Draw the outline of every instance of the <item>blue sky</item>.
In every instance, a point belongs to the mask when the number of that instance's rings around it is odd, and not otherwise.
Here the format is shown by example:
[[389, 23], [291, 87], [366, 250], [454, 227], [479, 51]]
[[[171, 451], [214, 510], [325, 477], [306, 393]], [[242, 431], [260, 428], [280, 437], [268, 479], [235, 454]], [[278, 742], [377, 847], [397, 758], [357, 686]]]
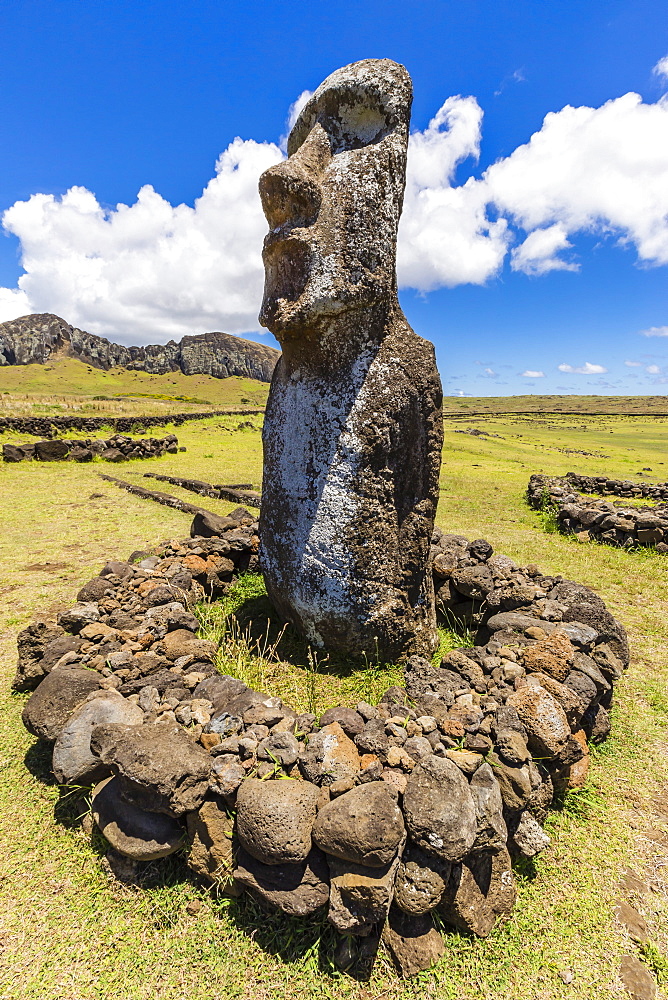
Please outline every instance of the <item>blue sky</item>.
[[[272, 341], [255, 323], [261, 285], [259, 254], [264, 228], [255, 193], [257, 174], [279, 157], [290, 106], [336, 67], [360, 58], [389, 57], [407, 65], [415, 86], [407, 202], [400, 239], [401, 302], [416, 332], [435, 341], [445, 392], [494, 395], [524, 392], [665, 393], [668, 382], [668, 100], [668, 7], [657, 3], [585, 2], [348, 3], [126, 2], [122, 0], [6, 0], [0, 7], [0, 212], [6, 212], [0, 246], [0, 320], [29, 311], [54, 311], [82, 327], [124, 342], [150, 342], [215, 328]], [[449, 98], [439, 123], [429, 125]]]

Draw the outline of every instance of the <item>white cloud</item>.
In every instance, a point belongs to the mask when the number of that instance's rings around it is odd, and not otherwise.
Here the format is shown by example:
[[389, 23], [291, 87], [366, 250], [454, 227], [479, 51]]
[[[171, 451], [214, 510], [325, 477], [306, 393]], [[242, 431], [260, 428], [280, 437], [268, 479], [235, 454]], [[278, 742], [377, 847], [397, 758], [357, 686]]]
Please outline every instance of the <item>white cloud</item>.
[[662, 326], [658, 327], [651, 327], [645, 330], [640, 331], [641, 335], [648, 337], [668, 337], [668, 326]]
[[484, 375], [487, 377], [495, 377], [497, 374], [493, 369], [489, 367], [485, 367], [484, 370]]
[[31, 312], [31, 303], [26, 293], [20, 289], [12, 289], [4, 287], [0, 287], [0, 322], [6, 319], [12, 319]]
[[217, 161], [215, 175], [193, 207], [169, 204], [148, 184], [141, 189], [134, 204], [105, 211], [91, 192], [82, 187], [72, 187], [62, 198], [41, 194], [16, 203], [4, 213], [3, 226], [20, 239], [25, 273], [19, 280], [20, 291], [8, 299], [6, 289], [2, 294], [0, 319], [8, 319], [27, 312], [53, 312], [90, 332], [113, 336], [124, 342], [156, 342], [214, 329], [237, 333], [258, 328], [257, 313], [263, 287], [263, 272], [260, 251], [266, 227], [257, 192], [257, 177], [265, 169], [282, 158], [277, 145], [235, 139]]
[[627, 360], [624, 361], [625, 366], [629, 367], [630, 368], [642, 367], [642, 362]]
[[[479, 159], [483, 113], [474, 96], [450, 96], [424, 130], [411, 134], [405, 199], [398, 244], [398, 283], [422, 292], [466, 283], [482, 284], [499, 274], [509, 253], [512, 270], [538, 276], [556, 270], [577, 270], [571, 238], [581, 231], [609, 235], [634, 249], [644, 265], [668, 264], [668, 98], [647, 104], [632, 92], [596, 108], [568, 106], [549, 115], [529, 141], [476, 177], [454, 184], [464, 161]], [[0, 289], [0, 321], [31, 311], [54, 311], [81, 327], [128, 342], [160, 341], [216, 328], [235, 333], [256, 330], [262, 283], [261, 246], [266, 227], [257, 192], [258, 174], [284, 155], [277, 144], [236, 139], [220, 157], [214, 176], [194, 205], [171, 205], [148, 184], [141, 189], [134, 204], [104, 210], [93, 193], [75, 185], [62, 197], [39, 193], [6, 209], [2, 219], [5, 230], [19, 238], [24, 271], [16, 289]], [[311, 94], [305, 90], [290, 108], [288, 127]], [[668, 326], [642, 331], [645, 336], [668, 336]], [[584, 374], [605, 371], [599, 365]]]
[[532, 275], [541, 275], [553, 270], [562, 270], [575, 271], [579, 269], [577, 263], [568, 262], [556, 256], [559, 251], [573, 246], [567, 238], [564, 227], [558, 223], [549, 227], [536, 229], [527, 236], [523, 243], [511, 252], [511, 268]]
[[660, 367], [655, 364], [647, 366], [645, 370], [649, 374], [655, 375], [660, 374]]
[[668, 54], [660, 59], [653, 68], [653, 73], [658, 76], [668, 79]]
[[[598, 108], [567, 106], [558, 112], [547, 115], [540, 130], [509, 156], [488, 168], [483, 177], [489, 199], [501, 213], [526, 230], [557, 226], [554, 235], [556, 251], [565, 246], [556, 239], [582, 230], [616, 234], [621, 242], [635, 245], [640, 260], [653, 265], [668, 263], [668, 186], [665, 181], [668, 170], [668, 101], [662, 99], [654, 104], [644, 104], [638, 94], [629, 93]], [[540, 257], [543, 270], [549, 258]]]
[[541, 371], [527, 370], [521, 373], [522, 377], [539, 378], [545, 377], [545, 373]]
[[413, 133], [410, 138], [404, 208], [399, 233], [398, 256], [398, 276], [400, 285], [426, 291], [465, 283], [482, 284], [499, 271], [506, 253], [509, 237], [506, 220], [489, 221], [486, 211], [486, 192], [483, 185], [469, 177], [464, 185], [452, 187], [456, 167], [469, 157], [477, 160], [480, 150], [482, 111], [474, 97], [454, 96], [446, 101], [424, 131]]
[[590, 375], [595, 374], [603, 374], [607, 373], [608, 369], [601, 365], [597, 364], [593, 364], [589, 362], [585, 362], [584, 365], [575, 367], [565, 363], [558, 365], [558, 370], [568, 373], [573, 373]]

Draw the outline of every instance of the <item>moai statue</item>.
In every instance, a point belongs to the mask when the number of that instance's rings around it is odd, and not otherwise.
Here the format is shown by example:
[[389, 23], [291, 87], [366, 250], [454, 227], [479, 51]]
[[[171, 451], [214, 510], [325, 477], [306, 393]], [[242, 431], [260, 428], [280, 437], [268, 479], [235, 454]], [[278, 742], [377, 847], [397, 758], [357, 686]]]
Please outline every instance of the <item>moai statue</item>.
[[337, 70], [322, 83], [302, 110], [289, 136], [287, 160], [267, 170], [260, 179], [260, 194], [270, 230], [264, 244], [265, 286], [260, 322], [274, 333], [283, 350], [272, 380], [264, 424], [264, 478], [260, 523], [261, 557], [268, 593], [274, 605], [314, 646], [389, 663], [414, 653], [429, 654], [438, 646], [433, 591], [428, 555], [437, 503], [442, 439], [442, 391], [432, 345], [413, 333], [398, 303], [396, 272], [396, 239], [403, 198], [412, 90], [411, 79], [403, 66], [386, 59], [361, 61]]

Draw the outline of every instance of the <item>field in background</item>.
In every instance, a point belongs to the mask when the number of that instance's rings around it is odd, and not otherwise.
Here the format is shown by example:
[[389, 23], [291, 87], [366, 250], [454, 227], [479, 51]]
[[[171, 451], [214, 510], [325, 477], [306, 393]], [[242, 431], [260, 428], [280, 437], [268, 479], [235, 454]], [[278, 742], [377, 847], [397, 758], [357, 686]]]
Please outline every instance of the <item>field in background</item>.
[[117, 416], [197, 411], [208, 405], [217, 409], [231, 407], [265, 407], [269, 384], [235, 376], [223, 380], [204, 375], [187, 376], [179, 371], [156, 375], [116, 367], [106, 372], [71, 358], [59, 358], [52, 364], [43, 365], [7, 366], [0, 368], [0, 416], [51, 416], [60, 415], [97, 416], [102, 415]]
[[[252, 904], [214, 900], [173, 862], [149, 871], [144, 889], [119, 886], [61, 803], [56, 789], [43, 780], [45, 764], [19, 721], [24, 696], [9, 696], [17, 631], [34, 618], [47, 616], [72, 603], [77, 589], [109, 559], [188, 533], [190, 517], [133, 497], [98, 478], [99, 471], [139, 481], [146, 470], [219, 482], [250, 482], [257, 488], [261, 479], [260, 417], [249, 418], [254, 428], [239, 428], [239, 417], [214, 418], [174, 428], [187, 452], [120, 466], [32, 463], [0, 466], [3, 529], [0, 533], [0, 880], [0, 999], [38, 1000], [209, 1000], [214, 996], [260, 1000], [284, 998], [491, 1000], [619, 999], [625, 995], [617, 976], [622, 955], [639, 951], [613, 917], [617, 900], [628, 900], [645, 915], [652, 943], [643, 954], [659, 978], [668, 976], [668, 559], [649, 552], [629, 553], [548, 533], [542, 516], [528, 508], [522, 497], [531, 472], [576, 472], [650, 481], [668, 480], [668, 418], [617, 415], [585, 419], [543, 413], [534, 417], [493, 415], [480, 419], [447, 419], [438, 524], [447, 531], [488, 538], [499, 552], [593, 586], [629, 630], [634, 661], [619, 685], [612, 736], [594, 756], [590, 781], [547, 822], [553, 846], [535, 862], [520, 868], [520, 900], [511, 921], [483, 941], [448, 934], [445, 958], [436, 970], [402, 984], [382, 957], [370, 983], [357, 983], [330, 970], [332, 937], [325, 925], [288, 920], [256, 911]], [[355, 697], [349, 676], [291, 669], [293, 698], [323, 706], [338, 695], [349, 701]], [[225, 514], [231, 507], [155, 481], [153, 486]], [[396, 682], [396, 671], [374, 670], [368, 681], [376, 685]], [[619, 886], [630, 867], [647, 891]], [[483, 429], [495, 438], [455, 432]]]
[[[187, 376], [180, 372], [155, 375], [118, 368], [105, 372], [72, 358], [59, 356], [51, 363], [44, 365], [8, 366], [0, 368], [0, 416], [23, 415], [52, 415], [75, 412], [81, 415], [107, 413], [111, 416], [196, 410], [206, 403], [218, 408], [230, 406], [265, 406], [269, 384], [236, 377], [221, 380], [204, 375]], [[469, 417], [476, 415], [521, 413], [542, 414], [572, 414], [668, 415], [668, 396], [553, 396], [527, 395], [499, 397], [444, 397], [444, 411], [451, 416]], [[111, 400], [94, 400], [97, 395], [110, 396]]]

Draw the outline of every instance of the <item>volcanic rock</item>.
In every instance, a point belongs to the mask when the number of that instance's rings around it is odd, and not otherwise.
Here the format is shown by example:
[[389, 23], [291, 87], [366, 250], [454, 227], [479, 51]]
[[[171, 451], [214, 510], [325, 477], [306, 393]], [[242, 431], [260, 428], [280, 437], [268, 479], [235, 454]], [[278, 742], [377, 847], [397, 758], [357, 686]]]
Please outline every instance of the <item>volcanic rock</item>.
[[302, 862], [290, 864], [265, 865], [241, 848], [237, 854], [237, 866], [234, 871], [234, 878], [251, 896], [263, 904], [280, 910], [290, 916], [303, 917], [312, 915], [329, 901], [329, 870], [323, 854], [314, 847]]
[[97, 826], [113, 848], [121, 854], [139, 861], [149, 861], [168, 856], [178, 850], [183, 844], [184, 830], [174, 818], [166, 815], [147, 811], [128, 802], [122, 793], [120, 779], [111, 776], [96, 786], [92, 798], [92, 816]]
[[75, 708], [92, 692], [100, 689], [100, 676], [93, 670], [79, 668], [61, 667], [46, 676], [28, 700], [23, 709], [22, 720], [26, 729], [35, 736], [51, 741], [55, 740], [67, 723]]
[[468, 783], [457, 766], [448, 759], [432, 756], [418, 763], [410, 774], [404, 795], [403, 808], [408, 833], [412, 840], [426, 851], [449, 861], [459, 860], [469, 851], [475, 841], [477, 826], [475, 807]]
[[273, 865], [298, 863], [304, 861], [311, 849], [311, 834], [316, 816], [316, 807], [320, 792], [317, 786], [307, 781], [285, 780], [274, 780], [264, 781], [250, 777], [242, 783], [237, 793], [236, 806], [237, 810], [236, 827], [240, 842], [247, 851], [264, 864]]
[[210, 756], [192, 740], [177, 723], [157, 722], [138, 726], [111, 724], [98, 726], [92, 731], [91, 750], [117, 774], [124, 778], [123, 793], [127, 800], [152, 811], [179, 816], [198, 808], [206, 795], [212, 765]]
[[360, 785], [341, 795], [322, 808], [318, 814], [313, 831], [314, 842], [329, 855], [369, 867], [382, 867], [392, 860], [404, 838], [404, 825], [402, 814], [384, 781], [375, 781]]

